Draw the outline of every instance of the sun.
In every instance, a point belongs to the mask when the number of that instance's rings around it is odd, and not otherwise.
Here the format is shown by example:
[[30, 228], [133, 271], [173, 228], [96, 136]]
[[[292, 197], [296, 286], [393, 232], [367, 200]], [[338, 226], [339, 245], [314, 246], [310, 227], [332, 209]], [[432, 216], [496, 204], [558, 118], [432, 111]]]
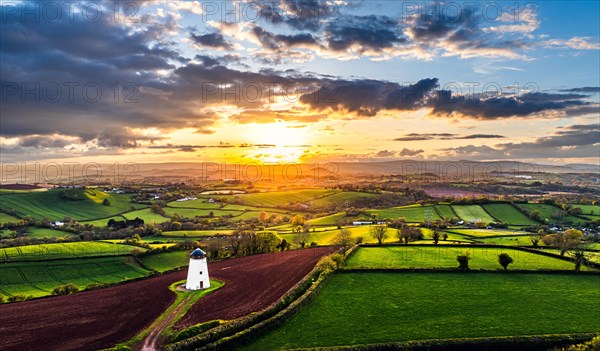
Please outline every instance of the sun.
[[248, 127], [248, 139], [254, 144], [256, 149], [251, 152], [249, 156], [265, 163], [282, 163], [297, 162], [303, 153], [302, 146], [307, 143], [308, 138], [303, 128], [294, 128], [285, 122], [281, 121], [264, 124], [255, 124]]

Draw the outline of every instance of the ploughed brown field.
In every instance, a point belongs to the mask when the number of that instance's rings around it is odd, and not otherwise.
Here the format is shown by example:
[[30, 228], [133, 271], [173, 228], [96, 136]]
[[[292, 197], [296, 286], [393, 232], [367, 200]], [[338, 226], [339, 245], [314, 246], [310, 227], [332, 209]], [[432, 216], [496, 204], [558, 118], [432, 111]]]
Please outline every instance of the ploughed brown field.
[[[13, 350], [94, 350], [110, 347], [117, 343], [126, 341], [151, 324], [175, 299], [175, 294], [168, 289], [170, 284], [186, 278], [186, 270], [152, 278], [94, 291], [83, 292], [65, 296], [47, 298], [17, 303], [0, 305], [0, 350], [6, 351]], [[331, 248], [316, 248], [279, 253], [258, 255], [222, 261], [209, 264], [210, 276], [226, 283], [222, 288], [201, 299], [176, 325], [177, 329], [213, 319], [233, 319], [267, 307], [278, 299], [312, 269], [321, 256], [331, 252]]]

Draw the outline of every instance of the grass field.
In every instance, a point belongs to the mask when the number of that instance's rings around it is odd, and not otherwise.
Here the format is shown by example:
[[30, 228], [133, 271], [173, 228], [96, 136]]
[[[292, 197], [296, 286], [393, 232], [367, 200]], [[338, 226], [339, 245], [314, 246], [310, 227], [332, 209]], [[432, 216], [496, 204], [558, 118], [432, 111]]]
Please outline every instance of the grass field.
[[149, 272], [139, 266], [132, 257], [104, 257], [102, 258], [70, 259], [42, 262], [24, 262], [3, 264], [0, 270], [0, 294], [7, 296], [20, 294], [31, 295], [36, 297], [49, 295], [55, 287], [69, 283], [73, 283], [82, 289], [92, 284], [105, 283], [113, 283], [145, 276]]
[[403, 207], [395, 207], [386, 209], [378, 210], [368, 210], [367, 213], [372, 214], [377, 214], [377, 219], [383, 219], [387, 218], [393, 220], [401, 218], [405, 218], [407, 222], [412, 223], [419, 223], [423, 222], [427, 220], [433, 221], [440, 218], [435, 210], [432, 206], [405, 206]]
[[144, 250], [130, 245], [122, 245], [103, 242], [71, 242], [67, 243], [63, 243], [43, 244], [13, 247], [0, 249], [0, 261], [33, 261], [53, 259], [63, 259], [78, 258], [94, 256], [105, 256], [128, 255], [134, 250]]
[[[505, 245], [512, 246], [531, 246], [532, 244], [529, 236], [505, 236], [501, 237], [481, 238], [476, 239], [477, 241], [489, 244]], [[541, 240], [538, 244], [538, 246], [543, 246], [545, 245]]]
[[167, 218], [155, 213], [150, 209], [143, 209], [125, 213], [122, 216], [129, 220], [132, 220], [138, 217], [144, 220], [145, 223], [153, 223], [151, 224], [159, 223], [168, 222], [170, 218]]
[[[319, 245], [330, 245], [337, 234], [341, 231], [337, 229], [329, 229], [331, 230], [317, 231], [308, 233], [308, 238], [307, 243], [315, 242]], [[369, 234], [369, 226], [358, 226], [354, 227], [347, 227], [351, 232], [353, 238], [355, 239], [359, 237], [363, 237], [363, 242], [368, 243], [377, 242]], [[285, 239], [289, 242], [295, 242], [298, 234], [289, 233], [291, 234], [278, 234], [283, 239]], [[385, 242], [395, 241], [395, 230], [388, 228], [387, 232], [389, 237]]]
[[435, 208], [441, 217], [450, 219], [454, 218], [458, 218], [458, 216], [453, 211], [451, 206], [447, 205], [436, 205]]
[[[583, 223], [587, 222], [583, 219], [570, 215], [564, 211], [554, 206], [545, 204], [518, 204], [517, 206], [530, 212], [535, 211], [539, 211], [543, 219], [544, 219], [552, 223], [559, 221], [562, 222], [571, 222], [577, 224]], [[552, 218], [556, 214], [562, 216], [562, 219]]]
[[313, 200], [309, 201], [308, 204], [315, 208], [325, 208], [334, 205], [343, 205], [346, 201], [351, 202], [362, 198], [375, 197], [376, 195], [374, 194], [358, 192], [352, 192], [340, 192]]
[[584, 215], [587, 215], [600, 216], [600, 205], [573, 205], [574, 208], [581, 208]]
[[370, 343], [447, 338], [461, 338], [595, 332], [600, 332], [600, 288], [600, 276], [524, 274], [400, 273], [344, 273], [333, 276], [316, 298], [277, 329], [259, 338], [242, 350], [247, 351], [272, 350], [290, 348], [364, 344]]
[[67, 237], [75, 235], [75, 234], [68, 232], [58, 230], [49, 228], [28, 227], [27, 230], [27, 236], [30, 237], [36, 238], [57, 237]]
[[517, 231], [505, 229], [471, 229], [455, 228], [451, 228], [446, 231], [478, 238], [488, 237], [495, 236], [513, 236], [519, 234], [528, 234], [523, 231]]
[[[60, 198], [61, 190], [53, 190], [41, 192], [34, 192], [18, 194], [2, 195], [0, 198], [0, 208], [5, 211], [16, 210], [21, 217], [30, 216], [35, 219], [41, 219], [46, 218], [52, 220], [61, 220], [65, 217], [70, 217], [76, 220], [89, 220], [110, 217], [118, 213], [128, 211], [131, 207], [142, 208], [146, 206], [132, 203], [129, 195], [121, 194], [110, 194], [95, 190], [68, 189], [67, 192], [73, 196], [78, 196], [81, 200], [69, 200]], [[110, 206], [105, 206], [102, 204], [104, 199], [108, 199]]]
[[168, 203], [168, 207], [181, 208], [187, 208], [208, 209], [219, 209], [223, 204], [216, 202], [211, 202], [213, 203], [208, 202], [208, 198], [199, 198], [195, 200], [183, 201], [173, 201]]
[[158, 270], [156, 271], [162, 272], [176, 268], [181, 267], [187, 266], [189, 262], [189, 251], [175, 251], [171, 252], [168, 252], [150, 255], [140, 258], [143, 265], [153, 270]]
[[510, 204], [483, 204], [484, 209], [494, 217], [503, 223], [507, 223], [513, 225], [534, 225], [539, 223], [531, 219], [519, 211], [513, 206]]
[[335, 225], [340, 221], [344, 219], [346, 214], [345, 212], [341, 212], [332, 215], [316, 218], [307, 221], [308, 225], [323, 226], [328, 226]]
[[[2, 212], [0, 212], [0, 224], [7, 223], [17, 223], [21, 220], [20, 219]], [[2, 199], [0, 196], [0, 200]]]
[[480, 222], [487, 223], [496, 221], [495, 218], [491, 217], [481, 206], [477, 205], [453, 205], [452, 207], [459, 217], [466, 222]]
[[513, 258], [514, 262], [508, 266], [509, 270], [532, 270], [545, 269], [574, 270], [574, 263], [555, 258], [508, 248], [504, 249], [492, 248], [462, 247], [453, 247], [443, 246], [435, 247], [409, 246], [365, 247], [358, 249], [347, 261], [347, 267], [386, 268], [458, 268], [457, 256], [469, 252], [472, 259], [469, 263], [469, 267], [473, 269], [503, 269], [498, 262], [498, 254], [507, 253]]
[[304, 190], [282, 191], [276, 192], [256, 193], [235, 195], [213, 196], [215, 198], [224, 198], [230, 201], [235, 199], [246, 205], [258, 207], [278, 207], [288, 205], [295, 203], [304, 203], [321, 197], [328, 196], [338, 193], [339, 191], [335, 190], [313, 189], [308, 189]]
[[166, 237], [187, 237], [191, 238], [198, 237], [207, 237], [219, 235], [229, 235], [234, 231], [229, 229], [223, 230], [194, 230], [186, 231], [182, 230], [178, 231], [168, 231], [162, 232], [162, 235]]

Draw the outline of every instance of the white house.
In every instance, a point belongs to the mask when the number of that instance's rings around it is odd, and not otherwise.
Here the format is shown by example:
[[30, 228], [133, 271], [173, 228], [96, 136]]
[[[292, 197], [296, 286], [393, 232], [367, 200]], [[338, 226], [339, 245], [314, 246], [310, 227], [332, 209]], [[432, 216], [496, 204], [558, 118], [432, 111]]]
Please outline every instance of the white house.
[[210, 283], [206, 256], [205, 252], [198, 248], [193, 251], [190, 255], [190, 261], [189, 263], [187, 279], [185, 287], [189, 290], [194, 290], [205, 289], [210, 287]]

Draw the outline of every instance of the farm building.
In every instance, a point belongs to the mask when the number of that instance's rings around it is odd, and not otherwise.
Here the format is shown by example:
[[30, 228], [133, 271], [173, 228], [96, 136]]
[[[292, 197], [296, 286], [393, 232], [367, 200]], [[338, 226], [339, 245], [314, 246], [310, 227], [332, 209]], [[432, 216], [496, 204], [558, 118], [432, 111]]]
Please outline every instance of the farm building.
[[208, 271], [206, 255], [205, 252], [198, 248], [193, 251], [190, 255], [190, 259], [186, 284], [186, 289], [190, 290], [194, 290], [205, 289], [210, 287], [210, 283]]

